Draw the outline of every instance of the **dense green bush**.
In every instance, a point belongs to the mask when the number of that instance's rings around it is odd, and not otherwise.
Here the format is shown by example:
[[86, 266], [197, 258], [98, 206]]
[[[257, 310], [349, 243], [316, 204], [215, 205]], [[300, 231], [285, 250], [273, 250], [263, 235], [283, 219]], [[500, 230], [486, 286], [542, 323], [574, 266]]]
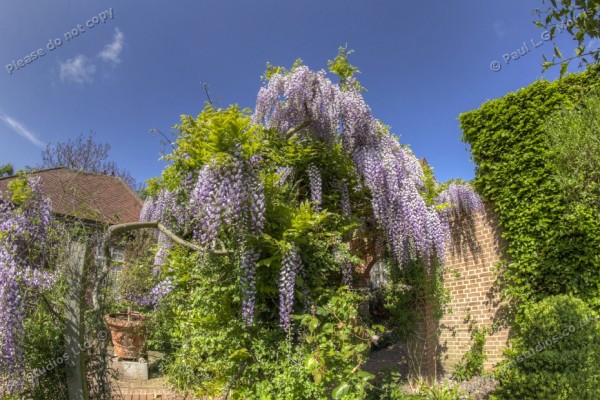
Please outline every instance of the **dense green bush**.
[[[317, 298], [312, 312], [295, 317], [300, 329], [293, 342], [286, 340], [286, 333], [262, 323], [250, 328], [244, 327], [238, 311], [240, 300], [236, 273], [223, 267], [229, 262], [222, 257], [203, 258], [200, 264], [198, 255], [182, 250], [174, 250], [170, 257], [170, 273], [178, 287], [159, 309], [153, 339], [158, 343], [170, 343], [172, 349], [168, 350], [166, 368], [170, 381], [182, 390], [199, 395], [207, 394], [214, 395], [229, 390], [235, 398], [287, 399], [304, 398], [327, 398], [334, 388], [338, 388], [338, 398], [353, 399], [363, 398], [366, 387], [372, 376], [360, 370], [365, 358], [373, 332], [366, 329], [361, 322], [358, 311], [359, 305], [364, 299], [344, 288], [323, 295], [324, 303]], [[273, 312], [264, 308], [261, 312]]]
[[39, 304], [31, 313], [25, 321], [27, 334], [25, 338], [25, 354], [28, 367], [36, 385], [31, 388], [30, 396], [35, 399], [62, 400], [68, 398], [66, 379], [66, 351], [63, 340], [63, 321], [50, 313], [45, 305]]
[[595, 314], [583, 301], [567, 295], [549, 297], [540, 302], [524, 308], [516, 319], [517, 336], [512, 342], [512, 347], [506, 351], [506, 360], [497, 368], [496, 375], [500, 382], [500, 386], [495, 395], [497, 399], [596, 399], [600, 398], [600, 332]]
[[[595, 66], [583, 73], [570, 75], [556, 82], [538, 81], [525, 88], [484, 104], [479, 109], [460, 115], [460, 122], [464, 141], [470, 144], [476, 167], [475, 185], [479, 193], [492, 203], [501, 225], [503, 238], [507, 240], [507, 257], [509, 261], [503, 271], [506, 293], [512, 299], [518, 301], [538, 300], [549, 295], [571, 293], [583, 299], [596, 309], [600, 309], [600, 222], [597, 213], [574, 205], [572, 200], [561, 187], [558, 173], [560, 164], [553, 158], [554, 150], [547, 138], [549, 118], [560, 110], [573, 110], [588, 94], [600, 88], [600, 68]], [[567, 134], [564, 140], [572, 140]]]
[[600, 210], [600, 98], [596, 93], [586, 98], [573, 110], [562, 110], [551, 117], [547, 122], [548, 143], [552, 151], [551, 160], [556, 165], [558, 185], [569, 200], [578, 205], [590, 207], [595, 211]]

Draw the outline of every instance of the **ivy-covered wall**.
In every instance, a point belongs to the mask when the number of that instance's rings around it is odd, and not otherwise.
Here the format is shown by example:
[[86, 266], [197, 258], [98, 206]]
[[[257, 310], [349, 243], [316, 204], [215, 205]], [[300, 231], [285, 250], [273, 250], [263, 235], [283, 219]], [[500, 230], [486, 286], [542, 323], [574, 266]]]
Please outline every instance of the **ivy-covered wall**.
[[503, 237], [507, 242], [507, 260], [502, 269], [502, 277], [506, 294], [514, 301], [534, 301], [553, 294], [571, 293], [583, 299], [595, 308], [600, 310], [600, 219], [598, 213], [578, 212], [559, 189], [556, 180], [556, 167], [549, 160], [550, 148], [545, 136], [548, 117], [555, 111], [576, 106], [584, 96], [600, 87], [600, 67], [592, 67], [583, 73], [573, 74], [554, 82], [538, 81], [525, 88], [498, 99], [486, 102], [478, 109], [460, 115], [460, 124], [463, 131], [463, 140], [470, 145], [476, 166], [475, 187], [486, 200], [491, 201], [498, 217]]

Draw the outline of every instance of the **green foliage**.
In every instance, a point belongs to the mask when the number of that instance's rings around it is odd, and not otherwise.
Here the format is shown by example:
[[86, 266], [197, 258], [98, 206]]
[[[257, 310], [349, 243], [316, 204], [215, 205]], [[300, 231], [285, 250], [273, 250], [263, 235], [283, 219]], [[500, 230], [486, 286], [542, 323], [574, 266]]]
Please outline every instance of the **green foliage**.
[[593, 48], [586, 49], [586, 45], [592, 40], [600, 38], [600, 0], [543, 0], [544, 4], [551, 3], [546, 10], [535, 10], [539, 20], [535, 21], [537, 26], [546, 30], [548, 38], [554, 42], [558, 35], [565, 32], [572, 36], [577, 45], [573, 56], [565, 58], [555, 43], [553, 56], [550, 61], [544, 56], [543, 66], [545, 70], [555, 65], [561, 65], [561, 77], [565, 74], [571, 61], [577, 59], [581, 60], [581, 65], [600, 61], [600, 50]]
[[[352, 50], [348, 50], [347, 46], [343, 46], [338, 49], [338, 54], [334, 60], [329, 60], [328, 65], [329, 71], [339, 77], [342, 88], [347, 88], [348, 80], [356, 74], [361, 72], [354, 66], [349, 63], [348, 58], [353, 52]], [[358, 81], [354, 81], [350, 84], [361, 90], [365, 90]]]
[[27, 199], [31, 197], [32, 192], [27, 180], [27, 176], [24, 172], [20, 172], [18, 178], [11, 180], [7, 185], [8, 188], [11, 194], [11, 199], [14, 203], [18, 205], [22, 205]]
[[166, 298], [156, 317], [157, 329], [152, 329], [151, 345], [155, 343], [162, 344], [167, 354], [166, 371], [171, 382], [182, 390], [188, 390], [197, 394], [214, 393], [227, 383], [228, 377], [234, 375], [239, 361], [233, 355], [237, 349], [244, 348], [250, 336], [243, 328], [238, 313], [240, 299], [237, 272], [229, 270], [226, 258], [206, 256], [203, 260], [199, 255], [175, 248], [170, 254], [168, 268], [171, 272], [176, 289]]
[[553, 152], [549, 145], [546, 122], [549, 116], [560, 110], [573, 108], [589, 93], [597, 90], [600, 84], [598, 67], [591, 67], [584, 73], [569, 76], [556, 82], [539, 81], [517, 92], [483, 104], [480, 109], [463, 114], [460, 118], [464, 141], [470, 144], [476, 167], [475, 187], [482, 196], [491, 202], [500, 222], [503, 237], [507, 242], [506, 254], [509, 261], [501, 271], [506, 295], [513, 301], [521, 302], [539, 299], [554, 294], [573, 293], [598, 309], [600, 305], [600, 242], [598, 218], [587, 210], [575, 208], [561, 189], [559, 183], [557, 165], [551, 161]]
[[496, 369], [496, 375], [501, 387], [495, 392], [495, 399], [600, 399], [600, 332], [595, 313], [582, 301], [570, 296], [562, 295], [549, 297], [538, 303], [525, 307], [516, 319], [517, 338], [512, 340], [512, 347], [506, 351], [506, 360]]
[[0, 166], [0, 177], [6, 176], [10, 176], [14, 174], [14, 169], [12, 164], [8, 163]]
[[164, 157], [167, 161], [174, 162], [163, 171], [162, 180], [165, 187], [172, 190], [180, 183], [173, 175], [194, 171], [203, 165], [214, 162], [221, 162], [228, 157], [236, 144], [240, 144], [245, 157], [254, 154], [264, 143], [262, 135], [258, 128], [252, 125], [249, 109], [240, 110], [236, 105], [224, 110], [217, 109], [208, 103], [204, 110], [196, 119], [185, 115], [181, 116], [181, 124], [174, 126], [179, 132], [175, 150], [171, 154]]
[[469, 323], [469, 329], [471, 336], [472, 344], [470, 348], [463, 356], [459, 363], [454, 368], [453, 376], [458, 382], [469, 380], [477, 376], [481, 376], [484, 371], [484, 363], [487, 358], [485, 351], [486, 338], [488, 331], [487, 327], [481, 328], [477, 326], [477, 321], [475, 320], [469, 315], [467, 319]]
[[549, 118], [546, 124], [548, 144], [551, 150], [551, 160], [556, 166], [557, 183], [563, 194], [570, 202], [583, 206], [592, 207], [594, 211], [600, 211], [600, 97], [590, 96], [583, 99], [577, 107], [572, 109], [562, 109]]
[[431, 304], [434, 318], [439, 319], [443, 314], [450, 300], [448, 290], [444, 287], [442, 279], [443, 270], [439, 265], [428, 268], [421, 260], [414, 260], [401, 266], [388, 262], [384, 268], [387, 272], [386, 285], [383, 290], [384, 306], [389, 314], [388, 322], [401, 339], [408, 340], [415, 332], [415, 323], [420, 317], [425, 303]]
[[252, 353], [258, 355], [259, 362], [248, 367], [244, 376], [246, 386], [239, 388], [235, 398], [286, 399], [302, 399], [306, 398], [323, 399], [331, 398], [336, 399], [363, 399], [368, 382], [374, 376], [360, 369], [365, 359], [372, 333], [362, 323], [358, 314], [358, 307], [363, 298], [341, 287], [323, 306], [317, 307], [313, 314], [298, 315], [294, 318], [299, 321], [302, 331], [296, 344], [284, 341], [279, 343], [276, 351], [263, 340], [253, 340]]
[[63, 341], [63, 321], [50, 313], [44, 304], [40, 303], [36, 307], [25, 320], [26, 332], [24, 350], [27, 365], [30, 370], [31, 376], [35, 377], [38, 384], [31, 388], [29, 394], [33, 399], [56, 400], [64, 400], [68, 398], [66, 379], [66, 370], [65, 365], [68, 360], [68, 356]]
[[[343, 399], [361, 398], [371, 376], [360, 370], [373, 333], [364, 326], [358, 314], [358, 307], [363, 298], [343, 288], [334, 293], [324, 293], [315, 301], [314, 313], [295, 316], [299, 332], [296, 339], [290, 340], [281, 329], [264, 322], [251, 327], [245, 327], [239, 314], [240, 303], [239, 280], [241, 274], [237, 265], [232, 271], [229, 259], [217, 256], [201, 256], [179, 249], [172, 252], [168, 266], [177, 288], [167, 299], [156, 316], [156, 327], [152, 333], [151, 344], [170, 344], [162, 347], [167, 351], [167, 361], [164, 367], [171, 383], [180, 389], [199, 395], [221, 395], [228, 390], [236, 398], [282, 399], [327, 398], [329, 394]], [[272, 288], [261, 287], [259, 293], [276, 301], [276, 294]], [[259, 313], [276, 315], [276, 306], [262, 306]], [[268, 273], [272, 266], [267, 263], [261, 263], [261, 273]], [[339, 397], [331, 392], [337, 386]], [[264, 304], [264, 299], [256, 304]]]
[[364, 299], [343, 287], [338, 289], [336, 295], [330, 297], [327, 303], [317, 309], [314, 315], [307, 314], [298, 317], [302, 327], [307, 328], [301, 339], [305, 346], [311, 347], [312, 353], [305, 359], [305, 366], [312, 375], [314, 382], [323, 382], [328, 385], [337, 384], [331, 394], [334, 399], [364, 398], [367, 382], [375, 377], [361, 369], [366, 353], [369, 348], [373, 332], [367, 329], [361, 321], [358, 310], [360, 304]]
[[265, 74], [262, 76], [263, 80], [269, 80], [273, 75], [278, 74], [286, 74], [293, 71], [297, 68], [303, 65], [302, 59], [296, 59], [291, 69], [287, 70], [285, 67], [273, 65], [267, 61]]
[[[287, 399], [328, 398], [358, 399], [363, 396], [371, 376], [360, 369], [370, 345], [371, 332], [358, 316], [358, 305], [363, 299], [346, 288], [338, 290], [342, 280], [339, 262], [359, 260], [351, 253], [347, 243], [357, 230], [359, 216], [371, 212], [369, 199], [363, 191], [351, 190], [354, 217], [348, 217], [339, 210], [339, 195], [330, 189], [324, 196], [321, 211], [316, 211], [308, 200], [309, 188], [306, 170], [309, 165], [317, 165], [322, 174], [324, 186], [334, 184], [342, 178], [353, 188], [357, 180], [351, 161], [340, 146], [330, 147], [315, 139], [291, 137], [253, 125], [248, 111], [233, 107], [223, 110], [208, 105], [198, 117], [182, 116], [174, 152], [164, 157], [171, 162], [160, 177], [147, 186], [147, 196], [164, 189], [176, 191], [187, 176], [195, 176], [204, 165], [228, 161], [235, 147], [240, 146], [244, 158], [256, 157], [265, 187], [266, 220], [264, 236], [252, 239], [252, 245], [260, 254], [256, 272], [256, 304], [254, 325], [246, 326], [242, 321], [241, 261], [237, 251], [225, 255], [197, 254], [174, 246], [163, 269], [176, 287], [155, 315], [149, 346], [165, 350], [166, 358], [162, 366], [170, 382], [180, 389], [198, 395], [231, 395], [235, 398]], [[292, 331], [286, 334], [279, 325], [279, 278], [283, 253], [293, 245], [298, 249], [306, 271], [296, 277], [296, 298]], [[234, 233], [223, 231], [219, 238], [225, 248], [235, 248]], [[293, 167], [295, 177], [282, 182], [278, 171], [281, 166]], [[192, 232], [182, 231], [178, 235], [188, 239]]]

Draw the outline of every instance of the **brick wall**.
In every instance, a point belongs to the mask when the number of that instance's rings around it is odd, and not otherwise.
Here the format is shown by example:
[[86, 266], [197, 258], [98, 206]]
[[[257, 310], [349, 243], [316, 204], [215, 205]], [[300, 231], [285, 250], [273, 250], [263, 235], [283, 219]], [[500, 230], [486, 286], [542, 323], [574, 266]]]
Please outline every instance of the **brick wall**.
[[[437, 338], [438, 355], [437, 361], [443, 372], [451, 372], [453, 367], [471, 346], [469, 323], [464, 320], [469, 316], [474, 319], [479, 327], [491, 327], [496, 322], [500, 323], [506, 310], [500, 302], [495, 285], [496, 280], [494, 271], [500, 259], [503, 246], [497, 220], [489, 207], [487, 213], [478, 215], [474, 219], [473, 223], [458, 222], [462, 223], [462, 229], [456, 229], [457, 225], [453, 227], [453, 243], [444, 269], [444, 286], [449, 290], [450, 302], [448, 309], [438, 324], [440, 334]], [[509, 328], [501, 328], [488, 334], [485, 350], [488, 358], [484, 366], [489, 369], [501, 360], [502, 351], [506, 347], [509, 333]]]

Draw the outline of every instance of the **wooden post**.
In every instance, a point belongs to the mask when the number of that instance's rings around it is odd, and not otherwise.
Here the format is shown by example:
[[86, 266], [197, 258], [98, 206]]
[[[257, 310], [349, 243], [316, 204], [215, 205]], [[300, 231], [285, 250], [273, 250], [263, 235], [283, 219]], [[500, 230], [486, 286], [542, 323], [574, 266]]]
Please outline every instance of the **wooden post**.
[[86, 375], [86, 349], [84, 343], [83, 309], [82, 304], [84, 300], [84, 283], [87, 259], [89, 249], [84, 243], [70, 242], [67, 246], [66, 253], [67, 272], [66, 277], [67, 283], [64, 342], [66, 352], [69, 357], [66, 364], [68, 391], [70, 400], [89, 400]]

